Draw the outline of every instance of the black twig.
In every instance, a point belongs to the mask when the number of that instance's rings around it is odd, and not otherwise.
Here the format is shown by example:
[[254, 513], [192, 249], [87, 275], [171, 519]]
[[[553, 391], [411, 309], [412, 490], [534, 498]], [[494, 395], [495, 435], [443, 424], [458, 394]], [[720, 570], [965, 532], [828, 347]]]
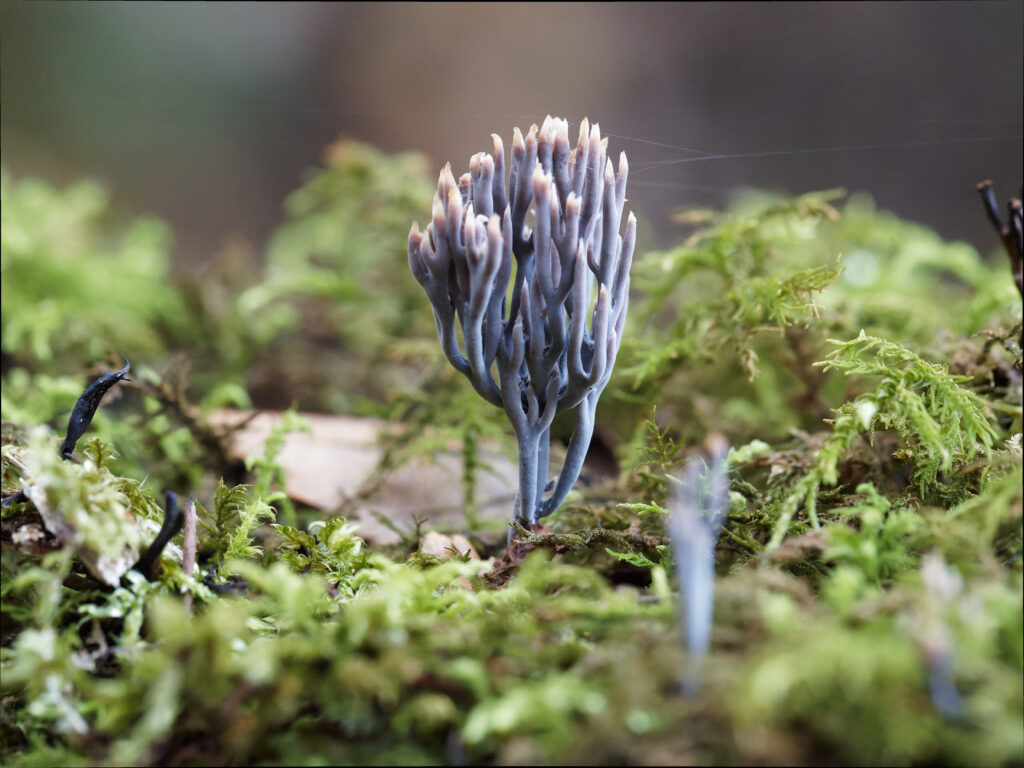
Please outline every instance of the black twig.
[[28, 498], [23, 489], [1, 500], [0, 506], [6, 507], [11, 505], [28, 501]]
[[988, 218], [999, 235], [1010, 260], [1013, 277], [1018, 290], [1024, 299], [1024, 226], [1022, 222], [1021, 199], [1011, 199], [1007, 204], [1009, 218], [1008, 222], [1004, 223], [999, 212], [998, 202], [990, 180], [984, 180], [976, 186], [981, 195]]
[[113, 386], [125, 379], [130, 368], [130, 363], [125, 356], [125, 365], [122, 369], [103, 375], [91, 383], [85, 390], [78, 400], [69, 419], [66, 436], [60, 447], [60, 455], [65, 459], [70, 459], [78, 440], [88, 428], [103, 397]]
[[155, 539], [133, 568], [150, 581], [154, 580], [153, 569], [157, 560], [169, 541], [181, 530], [185, 517], [184, 513], [178, 508], [176, 494], [170, 491], [166, 491], [166, 509], [164, 521]]
[[989, 219], [996, 231], [1002, 235], [1003, 229], [1003, 225], [999, 211], [998, 203], [993, 189], [991, 180], [985, 180], [976, 185], [981, 196]]

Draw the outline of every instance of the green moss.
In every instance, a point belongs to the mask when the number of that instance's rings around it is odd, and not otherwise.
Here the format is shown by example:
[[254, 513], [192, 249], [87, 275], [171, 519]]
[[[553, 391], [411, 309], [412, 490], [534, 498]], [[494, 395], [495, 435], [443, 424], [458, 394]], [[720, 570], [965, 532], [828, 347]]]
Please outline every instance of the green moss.
[[[1014, 764], [1024, 750], [1019, 304], [1002, 260], [990, 266], [969, 248], [874, 209], [866, 197], [816, 193], [785, 201], [750, 194], [726, 213], [700, 213], [700, 230], [677, 248], [638, 258], [632, 330], [622, 346], [624, 367], [599, 412], [600, 439], [620, 455], [621, 475], [581, 488], [544, 531], [519, 532], [533, 551], [501, 588], [492, 588], [469, 557], [414, 556], [400, 563], [371, 548], [336, 510], [295, 510], [278, 457], [285, 431], [302, 425], [290, 415], [259, 456], [228, 478], [203, 427], [202, 405], [259, 398], [262, 382], [280, 383], [283, 402], [368, 412], [399, 422], [366, 498], [410, 460], [461, 440], [467, 525], [472, 525], [475, 473], [486, 470], [480, 445], [505, 438], [499, 412], [431, 365], [434, 329], [404, 265], [409, 220], [425, 208], [432, 189], [418, 161], [345, 142], [293, 197], [268, 253], [267, 269], [179, 292], [167, 278], [168, 235], [152, 222], [117, 227], [94, 185], [59, 190], [3, 176], [4, 494], [28, 484], [37, 502], [6, 507], [3, 515], [0, 758], [4, 764], [445, 764], [449, 763]], [[685, 664], [664, 537], [673, 480], [710, 430], [732, 442], [730, 510], [719, 544], [714, 624], [699, 697], [678, 695]], [[198, 567], [183, 573], [180, 537], [167, 548], [153, 583], [130, 571], [104, 585], [88, 564], [146, 546], [164, 517], [158, 497], [164, 486], [199, 498]], [[88, 380], [87, 366], [112, 350], [130, 352], [138, 383], [104, 404], [72, 463], [58, 459], [54, 433]], [[156, 374], [180, 344], [214, 361], [193, 379]], [[44, 536], [47, 511], [74, 530], [65, 539]], [[85, 273], [101, 263], [124, 269], [102, 286]], [[176, 329], [195, 321], [201, 339], [183, 342]], [[114, 312], [111, 293], [132, 295]]]

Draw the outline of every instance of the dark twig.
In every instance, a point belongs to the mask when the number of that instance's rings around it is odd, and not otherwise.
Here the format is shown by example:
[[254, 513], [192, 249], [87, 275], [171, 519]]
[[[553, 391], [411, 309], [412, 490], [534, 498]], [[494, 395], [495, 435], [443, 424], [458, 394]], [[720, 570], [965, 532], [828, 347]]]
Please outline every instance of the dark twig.
[[1019, 292], [1024, 298], [1024, 224], [1022, 224], [1021, 199], [1011, 199], [1007, 204], [1009, 219], [1005, 224], [1002, 220], [997, 200], [990, 180], [985, 180], [976, 186], [981, 195], [988, 218], [999, 235], [1010, 260], [1013, 277]]
[[0, 504], [4, 507], [10, 506], [14, 504], [21, 503], [28, 501], [28, 497], [24, 492], [24, 490], [20, 490], [15, 493], [7, 497], [3, 498]]
[[166, 545], [181, 529], [185, 519], [184, 513], [178, 509], [176, 494], [170, 491], [166, 491], [166, 509], [164, 521], [155, 539], [140, 559], [133, 567], [150, 581], [154, 580], [155, 576], [153, 570], [156, 562]]
[[217, 565], [210, 568], [203, 578], [203, 584], [216, 594], [221, 595], [237, 594], [244, 595], [247, 590], [247, 581], [237, 576], [230, 577], [227, 583], [219, 584], [215, 582], [215, 575], [217, 571]]
[[1018, 199], [1013, 199], [1008, 204], [1008, 208], [1012, 224], [1013, 234], [1017, 250], [1018, 257], [1017, 262], [1018, 267], [1017, 271], [1018, 285], [1021, 283], [1020, 276], [1020, 268], [1021, 254], [1024, 254], [1024, 219], [1022, 219], [1022, 202]]
[[130, 362], [124, 356], [125, 366], [117, 371], [105, 374], [94, 381], [87, 387], [77, 402], [69, 419], [66, 436], [60, 447], [60, 455], [65, 459], [70, 459], [78, 440], [88, 428], [103, 397], [113, 386], [125, 379], [130, 368]]
[[998, 208], [998, 203], [993, 189], [991, 180], [985, 180], [977, 184], [977, 188], [982, 197], [985, 208], [990, 221], [996, 230], [1002, 235], [1003, 225]]

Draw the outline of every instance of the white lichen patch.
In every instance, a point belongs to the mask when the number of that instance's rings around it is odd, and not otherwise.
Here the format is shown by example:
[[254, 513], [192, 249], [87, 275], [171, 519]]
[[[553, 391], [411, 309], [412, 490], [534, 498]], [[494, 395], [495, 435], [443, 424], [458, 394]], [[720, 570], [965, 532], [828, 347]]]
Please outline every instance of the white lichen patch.
[[94, 576], [110, 586], [118, 586], [121, 577], [138, 560], [142, 534], [129, 508], [127, 498], [118, 485], [117, 480], [107, 469], [87, 460], [80, 464], [63, 460], [54, 449], [52, 438], [46, 430], [36, 430], [31, 434], [25, 458], [24, 492], [36, 507], [45, 526], [61, 543], [72, 547]]

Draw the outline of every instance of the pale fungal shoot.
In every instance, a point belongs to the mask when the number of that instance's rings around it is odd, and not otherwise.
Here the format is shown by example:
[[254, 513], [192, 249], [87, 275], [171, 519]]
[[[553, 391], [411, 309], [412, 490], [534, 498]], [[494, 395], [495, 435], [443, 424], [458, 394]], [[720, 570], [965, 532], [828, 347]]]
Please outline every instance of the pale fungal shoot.
[[[446, 358], [488, 402], [503, 407], [512, 424], [518, 446], [519, 491], [513, 520], [528, 528], [560, 507], [578, 478], [594, 431], [595, 410], [613, 369], [627, 314], [630, 270], [636, 234], [636, 218], [630, 213], [620, 235], [628, 169], [625, 153], [620, 154], [617, 174], [607, 156], [607, 139], [601, 139], [599, 127], [583, 120], [575, 149], [570, 148], [567, 120], [547, 117], [539, 129], [533, 124], [525, 137], [515, 129], [506, 187], [504, 147], [495, 134], [493, 154], [479, 153], [470, 158], [470, 172], [456, 179], [447, 164], [440, 174], [431, 220], [422, 233], [414, 222], [408, 241], [409, 266], [431, 303], [439, 339]], [[557, 413], [575, 409], [576, 423], [558, 479], [549, 483], [550, 427]]]
[[701, 667], [709, 649], [713, 612], [715, 568], [715, 547], [729, 510], [728, 446], [724, 438], [712, 435], [709, 439], [708, 460], [694, 459], [689, 463], [683, 482], [676, 489], [669, 506], [669, 530], [680, 584], [681, 602], [680, 617], [687, 650], [687, 665], [681, 682], [684, 695], [693, 696], [699, 691]]

